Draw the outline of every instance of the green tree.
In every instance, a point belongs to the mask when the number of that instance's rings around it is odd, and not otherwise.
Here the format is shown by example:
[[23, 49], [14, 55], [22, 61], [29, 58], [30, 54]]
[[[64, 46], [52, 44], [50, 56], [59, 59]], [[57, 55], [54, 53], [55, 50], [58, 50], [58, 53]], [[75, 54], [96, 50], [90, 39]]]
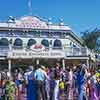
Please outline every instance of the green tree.
[[97, 50], [97, 46], [96, 45], [98, 37], [100, 37], [100, 30], [96, 28], [97, 29], [95, 29], [92, 31], [86, 30], [88, 31], [82, 32], [82, 38], [84, 41], [84, 45], [86, 45], [89, 49], [97, 51], [95, 50]]

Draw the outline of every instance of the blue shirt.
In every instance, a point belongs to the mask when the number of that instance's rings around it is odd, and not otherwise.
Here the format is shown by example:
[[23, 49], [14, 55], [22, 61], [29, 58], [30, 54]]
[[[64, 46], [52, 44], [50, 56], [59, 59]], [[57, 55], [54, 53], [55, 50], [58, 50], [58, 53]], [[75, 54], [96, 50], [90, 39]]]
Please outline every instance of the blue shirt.
[[34, 75], [36, 80], [44, 81], [47, 77], [47, 75], [45, 71], [44, 71], [40, 68], [36, 70]]

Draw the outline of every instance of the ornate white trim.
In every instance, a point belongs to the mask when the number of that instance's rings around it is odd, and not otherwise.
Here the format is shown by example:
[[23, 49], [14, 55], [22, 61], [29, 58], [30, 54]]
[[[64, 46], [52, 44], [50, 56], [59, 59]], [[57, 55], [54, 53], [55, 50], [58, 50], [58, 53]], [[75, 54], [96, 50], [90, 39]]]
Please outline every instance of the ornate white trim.
[[71, 28], [65, 25], [61, 25], [49, 24], [45, 21], [42, 20], [38, 17], [34, 16], [26, 16], [24, 17], [19, 18], [21, 19], [16, 19], [15, 22], [1, 23], [0, 22], [0, 27], [5, 27], [18, 28], [26, 28], [39, 29], [46, 29], [59, 30], [71, 30]]

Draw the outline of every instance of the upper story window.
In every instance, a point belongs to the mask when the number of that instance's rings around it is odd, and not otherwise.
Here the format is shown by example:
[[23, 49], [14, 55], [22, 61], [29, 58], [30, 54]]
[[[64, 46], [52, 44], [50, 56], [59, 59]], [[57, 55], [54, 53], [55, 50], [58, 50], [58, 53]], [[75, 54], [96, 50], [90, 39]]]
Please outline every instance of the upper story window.
[[56, 39], [54, 42], [53, 47], [54, 49], [58, 48], [56, 49], [62, 49], [62, 44], [61, 40]]
[[15, 38], [14, 45], [15, 46], [23, 46], [23, 42], [22, 39], [18, 38], [16, 40]]
[[36, 40], [34, 39], [29, 39], [27, 45], [29, 47], [35, 44], [36, 44]]
[[24, 31], [22, 35], [24, 36], [35, 37], [41, 36], [40, 35], [39, 31], [26, 31], [25, 32]]
[[44, 38], [41, 42], [41, 44], [45, 46], [45, 47], [49, 47], [49, 41], [45, 39]]
[[0, 31], [0, 37], [4, 37], [9, 36], [9, 31]]
[[66, 38], [68, 36], [67, 33], [63, 32], [62, 31], [61, 36], [62, 38]]
[[77, 47], [76, 44], [73, 44], [73, 47]]
[[40, 36], [43, 37], [48, 37], [49, 35], [49, 33], [47, 32], [41, 32]]
[[1, 38], [0, 41], [0, 46], [8, 46], [9, 44], [9, 42], [7, 38]]
[[61, 35], [61, 33], [59, 32], [53, 32], [52, 35], [54, 37], [60, 37]]
[[12, 32], [11, 31], [12, 35], [16, 36], [20, 36], [23, 35], [23, 32]]

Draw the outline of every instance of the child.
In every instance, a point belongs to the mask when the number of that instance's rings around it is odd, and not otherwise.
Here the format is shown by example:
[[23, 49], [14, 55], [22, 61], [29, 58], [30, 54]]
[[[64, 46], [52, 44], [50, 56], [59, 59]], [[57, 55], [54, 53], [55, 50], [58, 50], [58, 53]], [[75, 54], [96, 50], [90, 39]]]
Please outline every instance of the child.
[[63, 79], [62, 81], [60, 81], [59, 85], [60, 93], [59, 91], [60, 95], [61, 100], [62, 100], [64, 96], [64, 92], [65, 86]]

